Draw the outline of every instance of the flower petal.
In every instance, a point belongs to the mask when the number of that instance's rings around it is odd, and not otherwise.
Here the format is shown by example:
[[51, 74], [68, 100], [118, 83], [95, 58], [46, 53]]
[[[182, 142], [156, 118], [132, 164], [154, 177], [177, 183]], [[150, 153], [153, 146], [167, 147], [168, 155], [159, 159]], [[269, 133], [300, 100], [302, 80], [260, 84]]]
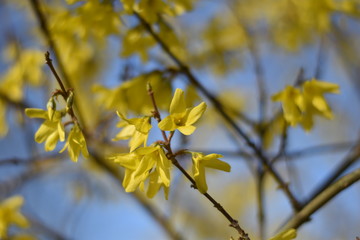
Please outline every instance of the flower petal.
[[200, 166], [197, 169], [196, 173], [194, 175], [194, 179], [196, 183], [196, 186], [201, 193], [206, 193], [208, 189], [205, 176], [205, 171], [204, 167]]
[[224, 171], [229, 172], [231, 171], [231, 166], [227, 163], [218, 159], [211, 159], [207, 161], [202, 161], [203, 165], [207, 167]]
[[182, 89], [177, 88], [175, 92], [172, 100], [170, 106], [170, 114], [179, 113], [185, 112], [186, 110], [186, 104], [184, 96], [184, 93]]
[[194, 126], [180, 126], [182, 127], [178, 127], [178, 129], [182, 134], [187, 135], [191, 135], [196, 129], [196, 127]]
[[30, 108], [26, 108], [25, 111], [25, 113], [28, 117], [33, 118], [41, 118], [46, 119], [48, 118], [47, 111], [46, 111], [42, 109]]
[[161, 130], [166, 131], [172, 131], [176, 130], [177, 126], [175, 123], [175, 122], [171, 115], [165, 118], [160, 122], [159, 122], [158, 126]]
[[191, 109], [191, 111], [190, 111], [185, 125], [191, 125], [198, 121], [199, 119], [203, 114], [207, 107], [206, 103], [204, 101], [197, 106]]
[[56, 146], [59, 139], [59, 135], [56, 131], [51, 134], [50, 134], [46, 140], [45, 145], [45, 151], [50, 151], [54, 150], [54, 149]]

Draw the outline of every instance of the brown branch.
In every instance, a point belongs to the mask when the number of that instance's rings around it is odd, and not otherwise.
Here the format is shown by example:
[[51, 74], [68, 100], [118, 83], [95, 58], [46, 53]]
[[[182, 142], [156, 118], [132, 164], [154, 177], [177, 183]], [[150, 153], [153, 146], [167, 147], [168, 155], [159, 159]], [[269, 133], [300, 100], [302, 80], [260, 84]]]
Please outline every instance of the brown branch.
[[49, 29], [48, 24], [39, 4], [38, 0], [31, 0], [30, 2], [36, 17], [38, 20], [41, 30], [43, 33], [48, 43], [48, 44], [52, 50], [53, 51], [58, 63], [59, 68], [66, 86], [70, 88], [72, 87], [68, 76], [64, 66], [60, 58], [59, 50], [56, 45], [53, 39]]
[[259, 234], [260, 240], [264, 240], [265, 239], [266, 229], [266, 225], [265, 206], [265, 193], [264, 195], [265, 188], [264, 190], [265, 184], [265, 173], [262, 168], [261, 165], [257, 172], [256, 179], [256, 189], [257, 199], [258, 213], [257, 213], [259, 225]]
[[[67, 85], [68, 89], [73, 89], [70, 79], [68, 75], [64, 66], [63, 61], [61, 61], [60, 52], [56, 45], [54, 40], [50, 32], [47, 21], [41, 9], [41, 7], [38, 1], [39, 0], [30, 0], [33, 11], [35, 15], [38, 20], [41, 30], [43, 33], [47, 41], [49, 46], [52, 50], [57, 60], [57, 63], [61, 74], [63, 78], [61, 82], [59, 75], [54, 70], [56, 69], [51, 69], [56, 78], [63, 92], [66, 92], [66, 87]], [[78, 96], [76, 95], [75, 94], [74, 108], [79, 111], [78, 105], [76, 100]], [[77, 114], [79, 119], [82, 124], [86, 124], [81, 114]], [[47, 62], [47, 63], [50, 67], [49, 62], [51, 63], [51, 61]], [[71, 111], [74, 111], [72, 107]], [[80, 122], [76, 120], [78, 124]]]
[[335, 167], [333, 171], [321, 182], [309, 196], [307, 200], [303, 203], [303, 207], [310, 203], [313, 199], [323, 192], [329, 186], [351, 166], [360, 158], [360, 139], [358, 142], [353, 148], [350, 152], [339, 165]]
[[350, 147], [354, 145], [354, 142], [350, 141], [348, 142], [341, 142], [337, 143], [323, 144], [315, 146], [307, 147], [302, 149], [286, 152], [286, 157], [293, 159], [300, 158], [313, 155], [326, 153], [329, 152], [333, 152], [345, 150], [349, 149]]
[[178, 66], [182, 72], [194, 86], [200, 90], [212, 103], [223, 118], [234, 131], [245, 140], [246, 144], [251, 148], [264, 167], [276, 181], [279, 185], [279, 186], [285, 193], [290, 200], [291, 204], [295, 211], [299, 210], [301, 205], [289, 188], [286, 182], [282, 178], [278, 172], [272, 167], [267, 158], [262, 151], [238, 125], [234, 121], [226, 112], [225, 109], [219, 100], [212, 95], [200, 82], [192, 73], [188, 66], [187, 66], [178, 58], [173, 54], [169, 48], [165, 43], [154, 31], [151, 25], [136, 12], [134, 10], [134, 14], [142, 24], [149, 33], [158, 43], [163, 50]]
[[[167, 156], [174, 166], [178, 168], [182, 173], [191, 183], [192, 188], [197, 189], [196, 183], [194, 179], [190, 175], [179, 163], [175, 156], [171, 147], [171, 140], [174, 134], [173, 130], [168, 137], [165, 131], [161, 130], [164, 141], [164, 147], [167, 151]], [[239, 240], [250, 240], [248, 235], [240, 226], [237, 220], [236, 220], [223, 208], [221, 204], [214, 199], [210, 194], [206, 192], [207, 193], [202, 193], [214, 206], [219, 212], [227, 218], [230, 223], [229, 227], [230, 226], [236, 229], [240, 236]], [[150, 84], [148, 84], [148, 93], [150, 96], [154, 109], [153, 114], [155, 119], [160, 123], [161, 120], [161, 116], [156, 103], [153, 91]]]
[[[49, 66], [56, 78], [62, 90], [67, 96], [67, 92], [65, 86], [72, 88], [70, 80], [66, 72], [62, 61], [61, 61], [59, 51], [50, 33], [46, 19], [43, 14], [40, 7], [38, 0], [31, 0], [31, 4], [34, 12], [39, 22], [42, 31], [50, 47], [54, 53], [58, 63], [59, 68], [65, 84], [62, 82], [58, 74], [56, 73], [55, 68], [51, 67], [51, 60], [47, 62]], [[157, 220], [167, 233], [174, 239], [182, 239], [176, 236], [179, 235], [172, 230], [171, 231], [171, 226], [167, 220], [163, 220], [160, 216], [159, 218], [157, 211], [147, 204], [142, 197], [135, 194], [135, 199], [146, 209], [147, 209], [150, 214], [153, 218]], [[76, 120], [78, 116], [82, 121], [80, 122], [85, 123], [82, 118], [82, 116], [80, 113], [76, 116], [72, 109], [70, 109], [70, 114], [76, 118]], [[114, 176], [114, 172], [110, 171], [110, 169], [104, 167], [104, 170], [108, 171], [109, 174]], [[77, 106], [76, 101], [74, 103], [75, 108]], [[75, 99], [77, 96], [75, 94]]]
[[292, 228], [298, 228], [306, 222], [309, 221], [310, 216], [321, 208], [338, 194], [349, 187], [356, 182], [360, 180], [360, 168], [346, 175], [327, 188], [323, 191], [317, 196], [313, 199], [299, 212], [290, 219], [282, 229], [284, 230]]

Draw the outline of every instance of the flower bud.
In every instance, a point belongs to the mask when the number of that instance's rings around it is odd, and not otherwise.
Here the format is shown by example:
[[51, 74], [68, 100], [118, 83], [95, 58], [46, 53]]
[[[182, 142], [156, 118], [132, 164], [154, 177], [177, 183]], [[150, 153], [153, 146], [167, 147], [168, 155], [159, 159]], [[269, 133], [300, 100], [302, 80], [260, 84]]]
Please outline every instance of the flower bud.
[[72, 107], [74, 99], [74, 93], [71, 91], [70, 91], [66, 101], [66, 112], [70, 112], [69, 111]]
[[51, 97], [48, 102], [47, 105], [48, 115], [50, 120], [52, 120], [56, 110], [56, 103], [54, 97]]

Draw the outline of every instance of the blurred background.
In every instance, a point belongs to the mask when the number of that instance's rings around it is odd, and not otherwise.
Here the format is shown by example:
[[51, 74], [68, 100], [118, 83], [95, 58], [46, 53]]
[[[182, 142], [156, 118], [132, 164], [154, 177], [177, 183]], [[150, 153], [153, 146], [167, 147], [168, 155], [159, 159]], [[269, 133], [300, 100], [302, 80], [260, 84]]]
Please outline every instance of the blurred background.
[[[21, 194], [25, 199], [22, 212], [32, 224], [28, 229], [12, 227], [8, 230], [10, 235], [23, 232], [39, 239], [107, 240], [124, 239], [228, 239], [237, 236], [227, 221], [202, 195], [195, 191], [177, 169], [173, 168], [169, 199], [165, 200], [162, 191], [150, 200], [143, 192], [125, 193], [122, 184], [124, 169], [105, 158], [111, 154], [128, 152], [127, 141], [111, 141], [119, 131], [117, 109], [130, 118], [151, 113], [151, 106], [146, 91], [146, 82], [151, 78], [163, 117], [167, 114], [173, 92], [177, 88], [184, 88], [188, 106], [193, 106], [202, 101], [208, 102], [208, 109], [198, 124], [195, 134], [186, 137], [177, 132], [174, 137], [173, 149], [223, 154], [223, 160], [233, 167], [230, 173], [207, 170], [206, 174], [210, 194], [221, 203], [250, 235], [252, 239], [266, 239], [274, 235], [293, 213], [290, 202], [273, 179], [265, 170], [244, 140], [236, 134], [222, 118], [209, 96], [220, 101], [225, 111], [264, 152], [269, 159], [281, 154], [273, 165], [299, 200], [304, 203], [316, 195], [316, 190], [332, 176], [336, 179], [360, 167], [359, 163], [360, 71], [360, 2], [356, 0], [218, 0], [127, 1], [97, 0], [75, 1], [0, 0], [0, 7], [0, 174], [0, 200]], [[91, 156], [88, 160], [81, 157], [77, 163], [71, 161], [67, 152], [59, 153], [65, 143], [59, 143], [54, 151], [46, 152], [43, 145], [34, 142], [34, 135], [42, 122], [25, 116], [24, 108], [45, 108], [50, 96], [59, 86], [45, 63], [44, 54], [49, 50], [55, 66], [67, 87], [74, 89], [76, 108]], [[332, 120], [316, 116], [312, 131], [305, 131], [301, 126], [285, 128], [281, 113], [281, 103], [271, 101], [271, 96], [288, 86], [296, 86], [312, 78], [340, 85], [340, 94], [330, 94], [325, 96], [335, 115]], [[298, 231], [298, 239], [354, 239], [360, 235], [360, 184], [354, 184], [317, 211]], [[154, 38], [151, 30], [178, 60], [187, 66], [208, 94], [192, 84], [184, 71]], [[182, 155], [178, 161], [191, 172], [191, 158]], [[162, 138], [159, 130], [152, 130], [147, 144]], [[59, 99], [58, 109], [65, 104]]]

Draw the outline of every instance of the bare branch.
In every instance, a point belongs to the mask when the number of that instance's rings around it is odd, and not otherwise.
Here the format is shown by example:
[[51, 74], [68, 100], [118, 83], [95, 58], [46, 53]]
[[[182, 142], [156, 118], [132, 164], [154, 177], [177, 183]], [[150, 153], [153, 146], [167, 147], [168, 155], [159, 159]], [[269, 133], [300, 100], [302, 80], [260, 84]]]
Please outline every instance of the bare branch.
[[321, 208], [338, 194], [349, 187], [356, 182], [360, 180], [360, 168], [346, 175], [340, 179], [323, 191], [306, 205], [303, 209], [292, 217], [286, 224], [282, 229], [284, 230], [292, 228], [298, 228], [306, 222], [309, 221], [310, 216]]

